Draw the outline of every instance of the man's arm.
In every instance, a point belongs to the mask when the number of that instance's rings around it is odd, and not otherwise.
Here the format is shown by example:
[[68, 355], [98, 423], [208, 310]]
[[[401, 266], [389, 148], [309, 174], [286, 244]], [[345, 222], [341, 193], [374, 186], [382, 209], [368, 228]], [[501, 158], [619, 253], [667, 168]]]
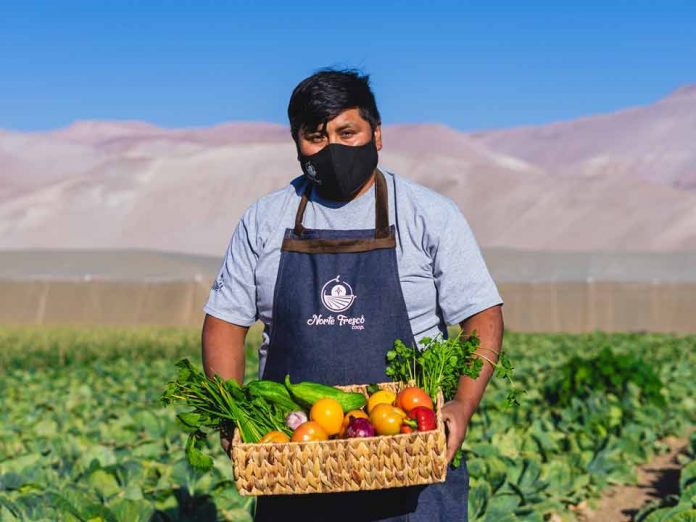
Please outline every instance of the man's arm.
[[496, 305], [472, 316], [460, 323], [464, 335], [470, 335], [475, 329], [480, 340], [480, 346], [474, 353], [482, 354], [484, 363], [478, 378], [474, 379], [467, 376], [461, 376], [458, 389], [453, 400], [448, 402], [443, 409], [443, 417], [447, 424], [449, 432], [447, 446], [448, 462], [452, 459], [456, 451], [461, 445], [464, 439], [470, 419], [477, 408], [483, 395], [485, 389], [494, 371], [493, 367], [486, 359], [497, 362], [501, 348], [504, 328], [502, 312], [502, 305]]
[[202, 357], [204, 370], [207, 376], [212, 377], [214, 373], [226, 380], [235, 379], [239, 384], [243, 384], [245, 371], [245, 341], [248, 328], [236, 325], [206, 314], [202, 332]]
[[[248, 328], [232, 324], [207, 314], [206, 313], [202, 331], [202, 357], [204, 370], [207, 376], [212, 377], [215, 373], [225, 380], [234, 379], [239, 383], [243, 385], [245, 370], [245, 340]], [[230, 455], [232, 433], [223, 431], [220, 432], [221, 445], [226, 454]]]

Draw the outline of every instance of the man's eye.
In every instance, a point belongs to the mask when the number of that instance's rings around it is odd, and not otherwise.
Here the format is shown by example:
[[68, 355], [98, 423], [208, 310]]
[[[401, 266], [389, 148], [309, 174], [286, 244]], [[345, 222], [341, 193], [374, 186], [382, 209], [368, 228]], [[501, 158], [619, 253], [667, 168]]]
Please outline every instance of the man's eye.
[[342, 137], [347, 138], [348, 138], [354, 135], [355, 133], [352, 131], [343, 131], [341, 134]]
[[312, 135], [314, 136], [310, 136], [306, 139], [309, 139], [307, 140], [313, 143], [320, 143], [325, 138], [321, 135]]

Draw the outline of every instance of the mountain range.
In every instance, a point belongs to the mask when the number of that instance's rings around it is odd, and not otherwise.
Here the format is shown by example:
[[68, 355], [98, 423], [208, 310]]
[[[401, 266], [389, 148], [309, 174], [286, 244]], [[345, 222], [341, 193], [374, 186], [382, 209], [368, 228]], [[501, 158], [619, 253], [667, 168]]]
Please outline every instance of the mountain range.
[[[379, 165], [423, 184], [453, 199], [461, 207], [481, 246], [543, 251], [589, 252], [606, 251], [696, 251], [696, 85], [688, 85], [651, 104], [557, 123], [479, 132], [461, 132], [438, 124], [385, 125]], [[127, 121], [77, 121], [65, 128], [36, 132], [0, 131], [0, 249], [148, 249], [221, 256], [240, 215], [256, 198], [283, 186], [300, 173], [288, 127], [273, 124], [236, 122], [205, 128], [165, 129], [145, 122]]]

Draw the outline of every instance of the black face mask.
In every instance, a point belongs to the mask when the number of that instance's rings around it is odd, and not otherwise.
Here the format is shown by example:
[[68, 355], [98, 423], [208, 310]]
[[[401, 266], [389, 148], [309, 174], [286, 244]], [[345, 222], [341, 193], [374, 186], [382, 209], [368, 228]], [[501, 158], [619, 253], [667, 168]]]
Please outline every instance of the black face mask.
[[373, 138], [370, 142], [360, 146], [349, 146], [335, 143], [329, 144], [313, 155], [304, 155], [298, 152], [298, 156], [303, 172], [310, 181], [315, 184], [320, 195], [326, 199], [335, 200], [347, 200], [353, 197], [374, 172], [378, 162], [378, 156], [375, 142]]

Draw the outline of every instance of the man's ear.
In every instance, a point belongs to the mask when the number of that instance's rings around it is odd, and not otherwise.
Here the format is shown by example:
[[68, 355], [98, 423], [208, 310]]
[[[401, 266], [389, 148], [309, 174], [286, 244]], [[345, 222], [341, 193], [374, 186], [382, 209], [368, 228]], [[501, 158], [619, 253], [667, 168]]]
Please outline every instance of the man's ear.
[[377, 151], [381, 150], [382, 146], [381, 127], [381, 125], [377, 125], [373, 133], [376, 147]]

